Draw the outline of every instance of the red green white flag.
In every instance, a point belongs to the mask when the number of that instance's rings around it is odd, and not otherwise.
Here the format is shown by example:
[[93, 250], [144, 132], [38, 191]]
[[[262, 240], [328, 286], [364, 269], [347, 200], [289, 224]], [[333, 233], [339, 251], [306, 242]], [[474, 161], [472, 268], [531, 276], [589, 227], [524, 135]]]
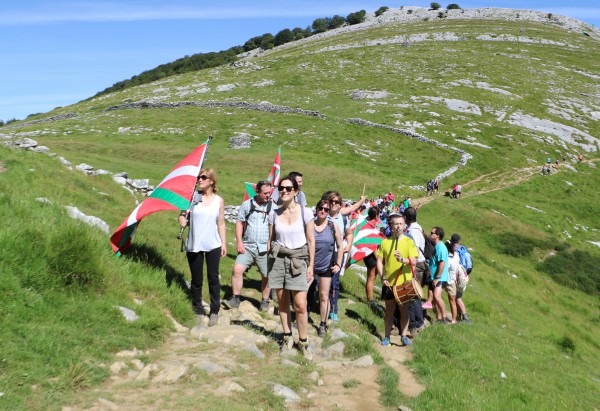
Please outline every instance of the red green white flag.
[[[278, 186], [280, 180], [281, 164], [281, 155], [282, 151], [280, 146], [278, 148], [272, 168], [266, 180], [272, 183], [273, 188], [274, 187]], [[246, 182], [245, 185], [244, 201], [248, 200], [256, 195], [256, 184], [254, 183]]]
[[189, 206], [197, 181], [198, 176], [203, 164], [208, 146], [208, 141], [198, 147], [177, 165], [163, 180], [148, 197], [140, 204], [133, 211], [122, 223], [110, 238], [111, 245], [115, 253], [119, 255], [124, 250], [130, 246], [132, 238], [141, 220], [148, 215], [156, 212], [168, 210], [186, 210]]
[[357, 219], [351, 223], [351, 227], [354, 226], [354, 235], [352, 247], [350, 251], [350, 255], [348, 260], [347, 267], [361, 260], [376, 251], [382, 241], [385, 237], [381, 232], [379, 227], [378, 220], [371, 221], [364, 218], [364, 215], [359, 215]]

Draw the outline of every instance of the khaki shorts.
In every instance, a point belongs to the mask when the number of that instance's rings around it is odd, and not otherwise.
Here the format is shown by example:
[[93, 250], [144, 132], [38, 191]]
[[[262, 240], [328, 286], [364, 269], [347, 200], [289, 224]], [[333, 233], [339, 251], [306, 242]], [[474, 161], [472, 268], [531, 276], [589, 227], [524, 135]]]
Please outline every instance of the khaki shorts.
[[295, 291], [308, 291], [307, 276], [307, 262], [303, 260], [302, 262], [303, 266], [300, 274], [296, 275], [291, 275], [290, 258], [278, 257], [276, 258], [268, 258], [267, 264], [268, 270], [268, 284], [270, 289], [283, 289]]
[[238, 254], [235, 261], [235, 264], [240, 265], [247, 267], [247, 269], [251, 268], [255, 263], [259, 271], [263, 277], [267, 277], [267, 251], [260, 253], [258, 251], [258, 247], [254, 244], [244, 244], [246, 252], [242, 254]]
[[448, 295], [452, 296], [456, 296], [457, 294], [457, 285], [456, 281], [451, 283], [450, 282], [446, 283], [445, 287], [444, 287]]

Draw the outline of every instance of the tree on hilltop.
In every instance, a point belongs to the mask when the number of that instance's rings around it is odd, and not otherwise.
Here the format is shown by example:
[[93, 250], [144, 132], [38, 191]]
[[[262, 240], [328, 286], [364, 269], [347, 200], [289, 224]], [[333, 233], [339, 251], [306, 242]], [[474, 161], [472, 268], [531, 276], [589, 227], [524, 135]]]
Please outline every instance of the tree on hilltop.
[[329, 30], [338, 28], [339, 27], [346, 23], [346, 19], [344, 17], [337, 15], [335, 15], [331, 18], [327, 19], [328, 24], [327, 27]]
[[293, 35], [294, 33], [295, 40], [298, 40], [304, 38], [309, 37], [312, 35], [312, 31], [310, 26], [308, 26], [304, 29], [303, 29], [299, 27], [294, 28], [292, 31]]
[[327, 29], [328, 23], [326, 18], [317, 18], [319, 19], [314, 20], [311, 27], [314, 33], [319, 33], [327, 31]]
[[295, 36], [293, 32], [289, 29], [286, 28], [278, 32], [275, 36], [274, 41], [274, 45], [277, 46], [290, 42], [295, 40]]
[[380, 8], [375, 11], [375, 16], [377, 17], [381, 15], [386, 12], [389, 8], [388, 6], [381, 6]]
[[366, 14], [366, 10], [361, 10], [354, 13], [350, 13], [346, 18], [346, 21], [351, 25], [358, 24], [364, 22]]
[[452, 3], [447, 6], [447, 10], [460, 9], [462, 8], [457, 4]]
[[433, 10], [437, 10], [441, 8], [441, 5], [440, 4], [436, 2], [432, 2], [430, 5], [430, 8]]

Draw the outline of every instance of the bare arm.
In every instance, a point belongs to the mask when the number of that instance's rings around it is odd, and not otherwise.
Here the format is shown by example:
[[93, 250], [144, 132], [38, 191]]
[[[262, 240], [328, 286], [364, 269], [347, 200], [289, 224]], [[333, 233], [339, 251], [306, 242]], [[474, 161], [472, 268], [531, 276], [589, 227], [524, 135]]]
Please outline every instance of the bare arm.
[[340, 210], [340, 214], [345, 215], [349, 215], [353, 212], [357, 210], [364, 204], [366, 200], [366, 196], [361, 196], [361, 198], [356, 202], [353, 205], [349, 206], [342, 207]]
[[335, 264], [337, 264], [332, 267], [332, 271], [334, 274], [340, 271], [342, 262], [343, 262], [343, 251], [345, 250], [342, 250], [343, 245], [342, 238], [339, 228], [336, 223], [335, 225], [334, 223], [335, 235], [335, 239], [338, 252], [337, 255], [337, 260]]
[[222, 198], [220, 198], [220, 205], [219, 214], [217, 222], [218, 226], [218, 232], [222, 243], [221, 250], [221, 258], [227, 254], [226, 233], [226, 229], [224, 215], [224, 202]]
[[387, 286], [389, 287], [389, 282], [384, 278], [383, 271], [383, 257], [379, 256], [377, 256], [377, 263], [376, 267], [378, 276], [382, 279], [382, 283]]
[[237, 221], [236, 224], [235, 231], [237, 250], [237, 252], [241, 254], [245, 253], [245, 248], [243, 242], [243, 234], [244, 226], [245, 222]]
[[[312, 281], [313, 277], [313, 273], [315, 252], [314, 226], [314, 221], [311, 219], [306, 225], [306, 236], [308, 247], [309, 260], [307, 270], [307, 278], [308, 282]], [[304, 215], [301, 216], [304, 218]]]

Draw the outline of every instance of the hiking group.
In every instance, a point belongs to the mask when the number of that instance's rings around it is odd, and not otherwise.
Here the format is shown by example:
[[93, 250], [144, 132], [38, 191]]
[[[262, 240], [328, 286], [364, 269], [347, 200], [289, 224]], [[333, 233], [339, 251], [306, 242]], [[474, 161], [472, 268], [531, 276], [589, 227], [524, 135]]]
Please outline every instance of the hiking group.
[[[226, 308], [235, 309], [241, 305], [244, 272], [256, 265], [261, 275], [261, 311], [269, 311], [270, 299], [276, 300], [283, 333], [282, 348], [293, 348], [291, 306], [293, 305], [299, 340], [295, 345], [306, 358], [313, 358], [308, 342], [308, 311], [315, 308], [321, 318], [316, 332], [323, 337], [328, 331], [330, 322], [338, 321], [338, 301], [341, 275], [350, 263], [363, 259], [368, 273], [365, 289], [369, 306], [376, 311], [378, 306], [374, 299], [374, 284], [378, 275], [383, 282], [381, 297], [385, 302], [383, 345], [388, 345], [395, 320], [403, 345], [411, 345], [411, 339], [424, 325], [423, 310], [434, 307], [438, 321], [452, 323], [468, 319], [462, 296], [472, 265], [470, 254], [460, 243], [460, 236], [453, 234], [449, 242], [443, 243], [444, 233], [442, 227], [434, 227], [427, 239], [416, 219], [416, 211], [407, 196], [397, 207], [393, 193], [368, 201], [363, 195], [358, 202], [343, 204], [341, 193], [328, 190], [317, 203], [314, 212], [308, 207], [302, 190], [303, 180], [301, 173], [293, 172], [281, 179], [276, 188], [267, 179], [256, 183], [256, 195], [243, 202], [239, 208], [235, 229], [237, 256], [232, 270], [231, 283], [232, 295], [222, 303]], [[198, 315], [206, 315], [202, 305], [203, 263], [206, 259], [208, 287], [210, 298], [209, 327], [218, 324], [220, 304], [219, 259], [226, 255], [225, 221], [223, 199], [217, 195], [217, 175], [213, 169], [203, 167], [198, 176], [198, 191], [188, 212], [182, 212], [179, 221], [182, 227], [189, 226], [185, 249], [192, 276], [190, 290], [193, 309]], [[428, 286], [428, 300], [424, 303], [418, 298], [409, 303], [399, 304], [393, 292], [395, 285], [412, 282], [413, 274], [420, 284]], [[376, 230], [379, 246], [369, 252], [355, 252], [352, 247], [358, 219]], [[446, 320], [444, 303], [441, 297], [442, 289], [447, 292], [452, 315], [451, 320]]]

